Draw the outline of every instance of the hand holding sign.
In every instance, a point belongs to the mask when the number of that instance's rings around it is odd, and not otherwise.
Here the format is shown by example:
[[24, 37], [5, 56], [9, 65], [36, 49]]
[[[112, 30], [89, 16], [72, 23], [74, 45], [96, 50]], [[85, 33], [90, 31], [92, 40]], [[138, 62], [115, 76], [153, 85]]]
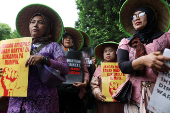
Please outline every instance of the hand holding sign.
[[103, 95], [102, 92], [98, 92], [96, 95], [96, 96], [99, 101], [101, 101], [105, 102], [106, 96]]
[[88, 83], [88, 81], [86, 80], [84, 80], [84, 83], [80, 82], [74, 82], [74, 84], [73, 85], [79, 89], [82, 88], [86, 88], [86, 87]]
[[11, 68], [5, 67], [3, 71], [3, 74], [1, 80], [2, 86], [4, 90], [4, 96], [8, 96], [12, 95], [13, 91], [16, 87], [18, 78], [19, 76], [18, 77], [18, 72], [14, 70]]
[[43, 58], [43, 56], [41, 55], [30, 55], [30, 56], [27, 60], [25, 64], [25, 68], [26, 67], [29, 65], [36, 65], [36, 64], [41, 62]]
[[161, 61], [166, 60], [170, 61], [170, 58], [167, 57], [162, 55], [163, 54], [159, 51], [157, 52], [153, 52], [143, 57], [140, 58], [143, 58], [143, 64], [148, 67], [152, 68], [154, 70], [161, 72], [168, 72], [170, 68], [165, 64]]

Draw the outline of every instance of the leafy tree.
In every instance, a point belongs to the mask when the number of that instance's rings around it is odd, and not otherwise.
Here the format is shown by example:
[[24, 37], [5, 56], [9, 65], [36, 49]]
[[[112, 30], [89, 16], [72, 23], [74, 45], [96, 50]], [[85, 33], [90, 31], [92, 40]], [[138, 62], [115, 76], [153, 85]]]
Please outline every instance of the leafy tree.
[[14, 30], [10, 35], [10, 36], [12, 39], [15, 38], [20, 38], [19, 34], [18, 34], [17, 30]]
[[78, 13], [79, 17], [80, 18], [76, 21], [75, 26], [76, 28], [84, 31], [91, 37], [92, 41], [92, 45], [95, 46], [100, 43], [107, 41], [112, 41], [119, 42], [123, 37], [127, 37], [127, 36], [122, 30], [120, 27], [119, 22], [119, 11], [121, 6], [124, 1], [120, 0], [121, 1], [117, 0], [76, 0], [77, 8], [80, 12]]
[[0, 40], [11, 39], [15, 38], [19, 38], [19, 35], [15, 29], [12, 33], [11, 28], [8, 24], [2, 23], [0, 23]]
[[10, 28], [8, 24], [2, 23], [0, 23], [0, 40], [10, 39], [11, 28]]

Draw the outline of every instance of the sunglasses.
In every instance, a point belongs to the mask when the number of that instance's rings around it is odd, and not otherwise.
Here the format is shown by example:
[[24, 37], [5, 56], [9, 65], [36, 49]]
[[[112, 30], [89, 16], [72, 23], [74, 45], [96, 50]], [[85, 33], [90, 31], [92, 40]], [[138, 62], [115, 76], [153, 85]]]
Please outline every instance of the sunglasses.
[[145, 12], [141, 12], [138, 14], [134, 14], [131, 18], [132, 21], [136, 20], [137, 16], [139, 17], [137, 18], [140, 18], [145, 15]]

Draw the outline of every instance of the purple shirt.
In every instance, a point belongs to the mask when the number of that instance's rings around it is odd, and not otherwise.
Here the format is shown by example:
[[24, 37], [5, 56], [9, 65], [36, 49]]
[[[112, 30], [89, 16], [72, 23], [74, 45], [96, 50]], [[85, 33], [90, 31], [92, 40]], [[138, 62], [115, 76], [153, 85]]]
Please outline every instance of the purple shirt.
[[[36, 66], [30, 66], [29, 70], [28, 85], [28, 90], [26, 100], [26, 104], [27, 108], [26, 112], [29, 113], [59, 113], [59, 104], [58, 99], [57, 88], [50, 88], [44, 85], [41, 81], [38, 75]], [[65, 76], [66, 75], [69, 73], [69, 66], [67, 62], [65, 54], [63, 50], [59, 44], [55, 42], [52, 42], [41, 49], [39, 53], [50, 58], [51, 65], [50, 67], [54, 68], [60, 71], [61, 75]], [[8, 113], [19, 113], [21, 108], [21, 106], [23, 99], [22, 97], [11, 97], [9, 103]], [[24, 74], [23, 75], [24, 77]]]

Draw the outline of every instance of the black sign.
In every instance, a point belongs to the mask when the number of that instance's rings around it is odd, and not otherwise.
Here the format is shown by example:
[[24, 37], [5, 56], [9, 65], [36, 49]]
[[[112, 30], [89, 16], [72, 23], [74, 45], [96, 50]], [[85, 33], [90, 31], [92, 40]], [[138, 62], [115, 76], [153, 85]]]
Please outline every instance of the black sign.
[[67, 61], [69, 65], [69, 70], [70, 68], [69, 73], [70, 74], [66, 75], [66, 82], [62, 82], [65, 84], [73, 84], [75, 82], [82, 82], [83, 80], [83, 57], [81, 52], [77, 51], [66, 51], [65, 53], [67, 60]]
[[[88, 70], [90, 74], [90, 77], [89, 81], [91, 81], [91, 79], [94, 73], [94, 65], [92, 63], [91, 58], [94, 57], [94, 47], [84, 47], [80, 50], [83, 54], [83, 58], [84, 56], [85, 60]], [[89, 86], [88, 85], [88, 87], [89, 87]]]

